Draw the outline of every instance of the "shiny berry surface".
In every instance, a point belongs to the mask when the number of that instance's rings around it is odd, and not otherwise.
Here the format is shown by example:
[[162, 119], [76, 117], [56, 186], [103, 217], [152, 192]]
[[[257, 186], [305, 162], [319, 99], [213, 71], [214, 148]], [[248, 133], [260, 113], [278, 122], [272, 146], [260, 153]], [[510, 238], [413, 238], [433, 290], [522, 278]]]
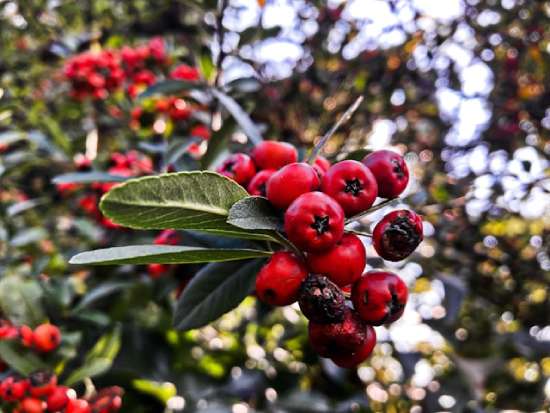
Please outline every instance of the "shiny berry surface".
[[297, 162], [298, 156], [297, 149], [292, 145], [286, 142], [270, 141], [264, 141], [255, 146], [251, 153], [251, 155], [256, 165], [260, 169], [270, 169], [277, 170], [286, 165]]
[[313, 273], [325, 275], [333, 282], [341, 287], [349, 285], [355, 282], [363, 273], [366, 263], [366, 251], [364, 246], [359, 237], [353, 234], [344, 234], [342, 238], [331, 248], [325, 251], [309, 253], [306, 260], [309, 270]]
[[408, 290], [406, 285], [400, 277], [393, 273], [382, 271], [370, 271], [365, 274], [353, 285], [351, 298], [355, 309], [363, 320], [368, 323], [376, 326], [394, 322], [402, 316], [408, 299]]
[[373, 234], [373, 244], [376, 251], [382, 258], [391, 261], [398, 261], [402, 260], [411, 254], [418, 246], [423, 238], [423, 229], [422, 218], [411, 210], [398, 210], [387, 214], [375, 227]]
[[51, 324], [42, 324], [37, 327], [33, 332], [33, 344], [36, 349], [41, 352], [50, 352], [56, 349], [59, 345], [61, 341], [61, 333], [58, 327]]
[[366, 329], [366, 334], [365, 339], [361, 346], [354, 352], [348, 354], [338, 355], [331, 358], [334, 363], [343, 368], [353, 368], [367, 359], [371, 354], [376, 344], [376, 333], [373, 327], [367, 324]]
[[248, 155], [241, 153], [238, 153], [231, 155], [218, 167], [217, 172], [235, 181], [241, 185], [247, 185], [256, 173], [256, 168], [252, 160]]
[[403, 157], [399, 154], [395, 152], [387, 150], [380, 150], [367, 155], [361, 162], [368, 167], [375, 177], [378, 185], [378, 196], [384, 198], [391, 199], [400, 195], [405, 189], [409, 180], [409, 171], [406, 163]]
[[315, 160], [313, 164], [313, 168], [317, 171], [318, 175], [321, 177], [328, 171], [331, 165], [329, 160], [322, 156], [318, 156]]
[[324, 193], [318, 192], [311, 192], [302, 195], [295, 200], [286, 211], [284, 219], [284, 223], [285, 231], [290, 241], [294, 243], [297, 247], [305, 251], [312, 252], [316, 252], [330, 249], [342, 238], [344, 229], [344, 212], [339, 204], [333, 199]]
[[318, 189], [320, 185], [320, 180], [314, 168], [305, 163], [293, 163], [286, 166], [274, 173], [267, 182], [267, 189], [266, 194], [268, 199], [276, 208], [285, 209], [289, 207], [291, 203], [301, 195]]
[[250, 195], [255, 196], [260, 196], [267, 197], [267, 182], [269, 179], [276, 171], [271, 169], [266, 169], [268, 170], [263, 170], [257, 173], [252, 179], [249, 184], [247, 189]]
[[322, 191], [336, 200], [342, 207], [345, 213], [348, 217], [365, 211], [371, 207], [377, 197], [378, 191], [377, 181], [372, 173], [366, 166], [359, 162], [352, 160], [346, 160], [335, 164], [324, 174], [321, 187]]

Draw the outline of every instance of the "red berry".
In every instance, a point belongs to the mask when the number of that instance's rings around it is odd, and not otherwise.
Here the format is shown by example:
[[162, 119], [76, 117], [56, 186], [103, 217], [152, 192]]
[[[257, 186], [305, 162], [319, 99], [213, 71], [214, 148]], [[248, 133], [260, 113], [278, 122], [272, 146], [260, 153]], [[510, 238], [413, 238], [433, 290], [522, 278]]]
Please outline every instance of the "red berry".
[[94, 396], [89, 400], [93, 413], [113, 413], [117, 412], [120, 408], [122, 404], [122, 400], [123, 390], [117, 386], [113, 386], [101, 390]]
[[92, 412], [88, 402], [86, 400], [82, 399], [70, 399], [67, 404], [66, 408], [65, 413], [90, 413]]
[[368, 167], [375, 177], [378, 185], [378, 196], [389, 199], [394, 198], [401, 194], [407, 186], [409, 179], [409, 173], [407, 165], [403, 157], [397, 153], [387, 150], [380, 150], [367, 155], [361, 162]]
[[400, 318], [403, 313], [408, 297], [408, 292], [407, 287], [401, 278], [391, 272], [379, 271], [370, 271], [362, 276], [353, 286], [351, 298], [355, 309], [364, 321], [373, 325], [380, 325], [393, 322]]
[[33, 342], [34, 346], [38, 351], [43, 352], [50, 352], [56, 349], [59, 345], [61, 341], [61, 333], [58, 327], [48, 323], [37, 326], [33, 333]]
[[301, 195], [305, 193], [317, 190], [320, 184], [319, 178], [313, 167], [305, 163], [292, 163], [275, 172], [267, 182], [267, 197], [274, 206], [281, 209], [285, 209], [296, 199]]
[[335, 164], [327, 171], [323, 177], [321, 186], [322, 191], [334, 198], [342, 207], [347, 216], [351, 216], [364, 211], [371, 207], [377, 197], [378, 189], [376, 179], [369, 169], [361, 163], [353, 160], [346, 160]]
[[285, 231], [290, 241], [294, 243], [297, 247], [305, 251], [312, 252], [316, 252], [326, 250], [332, 247], [342, 238], [344, 229], [344, 212], [338, 203], [326, 194], [319, 192], [311, 192], [299, 196], [290, 206], [285, 213], [284, 222]]
[[9, 402], [13, 401], [20, 400], [25, 396], [29, 388], [29, 382], [27, 379], [23, 379], [11, 376], [3, 380], [0, 386], [0, 398], [5, 401]]
[[62, 386], [60, 386], [55, 388], [53, 392], [47, 397], [47, 410], [50, 412], [57, 412], [64, 409], [67, 404], [69, 400], [67, 393], [69, 388]]
[[291, 304], [297, 300], [301, 284], [307, 275], [307, 269], [304, 263], [291, 252], [276, 252], [258, 273], [256, 281], [256, 293], [260, 300], [269, 304], [274, 305], [282, 306]]
[[48, 396], [53, 393], [57, 386], [57, 375], [44, 371], [38, 371], [31, 374], [29, 378], [30, 384], [30, 393], [32, 397], [42, 398]]
[[343, 368], [352, 368], [356, 366], [368, 358], [372, 352], [376, 343], [376, 332], [372, 326], [368, 325], [367, 330], [366, 338], [364, 342], [360, 348], [354, 353], [337, 356], [333, 357], [332, 360], [334, 363]]
[[321, 178], [323, 176], [329, 169], [331, 165], [329, 161], [325, 158], [322, 156], [318, 156], [315, 160], [313, 166], [313, 167]]
[[330, 358], [339, 363], [344, 364], [349, 361], [367, 357], [365, 346], [374, 346], [375, 337], [374, 330], [360, 319], [356, 312], [348, 308], [343, 321], [338, 323], [326, 324], [322, 324], [310, 322], [309, 327], [309, 340], [312, 347], [320, 356]]
[[275, 170], [267, 169], [259, 172], [253, 177], [248, 186], [248, 191], [250, 195], [257, 196], [261, 196], [266, 197], [266, 188], [267, 182], [271, 176], [275, 173]]
[[412, 211], [408, 210], [398, 210], [387, 214], [376, 226], [373, 233], [373, 245], [378, 254], [383, 258], [390, 261], [399, 261], [407, 257], [413, 252], [423, 239], [423, 226], [421, 217]]
[[340, 322], [343, 320], [346, 310], [345, 297], [340, 288], [326, 277], [321, 275], [310, 274], [302, 284], [300, 291], [299, 304], [302, 311], [306, 318], [313, 322], [323, 324]]
[[19, 329], [19, 334], [22, 344], [26, 347], [32, 347], [33, 343], [33, 331], [30, 327], [26, 325], [22, 325]]
[[241, 185], [246, 185], [253, 178], [256, 173], [256, 169], [252, 159], [248, 155], [241, 153], [237, 153], [228, 157], [217, 170], [217, 172], [234, 180]]
[[333, 282], [341, 287], [354, 283], [362, 274], [366, 264], [366, 251], [364, 246], [359, 237], [353, 234], [344, 234], [340, 241], [330, 249], [321, 252], [313, 253], [309, 253], [307, 257], [307, 264], [310, 271], [317, 274], [322, 274], [326, 276]]
[[181, 241], [181, 237], [179, 233], [175, 230], [171, 229], [166, 229], [161, 232], [154, 240], [154, 244], [159, 245], [178, 245]]
[[157, 279], [167, 274], [170, 268], [170, 265], [166, 264], [162, 264], [154, 263], [152, 264], [148, 264], [147, 267], [148, 274], [151, 279]]
[[20, 407], [20, 409], [22, 413], [41, 413], [45, 411], [44, 407], [44, 403], [42, 400], [34, 398], [26, 398], [21, 402]]
[[298, 156], [298, 152], [294, 146], [286, 142], [268, 141], [264, 141], [255, 146], [251, 153], [251, 155], [256, 165], [260, 169], [272, 169], [277, 170], [288, 164], [297, 162]]

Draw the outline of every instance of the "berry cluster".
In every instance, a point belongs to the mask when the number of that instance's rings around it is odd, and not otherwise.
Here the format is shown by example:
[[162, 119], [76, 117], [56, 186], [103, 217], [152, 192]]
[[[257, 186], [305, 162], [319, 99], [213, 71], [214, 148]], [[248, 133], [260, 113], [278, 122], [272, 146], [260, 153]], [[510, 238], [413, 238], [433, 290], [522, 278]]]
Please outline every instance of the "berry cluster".
[[58, 384], [58, 380], [56, 375], [43, 371], [37, 371], [26, 378], [15, 374], [7, 376], [0, 384], [0, 398], [2, 402], [11, 405], [13, 413], [116, 413], [121, 408], [123, 391], [118, 387], [105, 388], [88, 398], [77, 398], [77, 393], [72, 389]]
[[[368, 211], [378, 197], [389, 199], [399, 196], [408, 184], [409, 172], [403, 157], [391, 151], [376, 151], [366, 156], [362, 161], [346, 160], [332, 164], [320, 156], [312, 165], [298, 161], [298, 151], [288, 143], [269, 141], [257, 145], [249, 155], [242, 153], [233, 154], [218, 168], [218, 172], [247, 187], [251, 195], [265, 196], [284, 216], [284, 233], [298, 250], [276, 252], [258, 274], [256, 281], [256, 293], [260, 300], [272, 305], [288, 305], [298, 301], [302, 311], [309, 320], [309, 336], [312, 347], [320, 356], [330, 358], [341, 367], [352, 367], [366, 359], [370, 354], [376, 342], [375, 326], [390, 323], [398, 319], [403, 313], [408, 295], [406, 284], [395, 274], [379, 270], [363, 273], [366, 263], [366, 249], [358, 235], [345, 231], [346, 220]], [[373, 235], [373, 247], [382, 258], [392, 261], [401, 260], [413, 252], [422, 240], [422, 219], [412, 211], [401, 210], [389, 213], [376, 225]]]
[[61, 342], [61, 332], [57, 326], [47, 323], [42, 324], [38, 326], [33, 330], [30, 326], [23, 325], [19, 327], [15, 326], [5, 319], [0, 322], [0, 340], [19, 340], [23, 346], [33, 349], [41, 353], [48, 353], [57, 349]]

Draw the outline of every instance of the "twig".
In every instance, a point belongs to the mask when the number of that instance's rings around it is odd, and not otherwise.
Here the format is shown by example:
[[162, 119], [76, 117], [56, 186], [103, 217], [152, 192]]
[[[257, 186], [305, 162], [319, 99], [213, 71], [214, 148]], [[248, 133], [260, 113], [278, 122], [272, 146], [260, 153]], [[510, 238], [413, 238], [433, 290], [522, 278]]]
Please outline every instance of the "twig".
[[222, 66], [224, 60], [226, 56], [226, 54], [223, 49], [223, 45], [225, 36], [225, 31], [223, 25], [223, 19], [226, 9], [228, 5], [228, 0], [219, 0], [218, 5], [218, 15], [216, 21], [216, 32], [218, 40], [219, 48], [218, 55], [216, 61], [216, 74], [214, 82], [215, 88], [220, 86]]
[[379, 204], [372, 207], [366, 211], [363, 212], [353, 216], [349, 218], [345, 221], [345, 225], [355, 221], [359, 220], [372, 213], [387, 206], [392, 205], [396, 203], [400, 200], [399, 198], [395, 198], [393, 199], [388, 199], [384, 201]]
[[358, 108], [362, 102], [364, 98], [363, 96], [359, 96], [355, 101], [346, 111], [327, 133], [325, 134], [313, 149], [308, 159], [308, 164], [313, 164], [319, 153], [326, 144], [333, 134], [338, 130], [340, 126], [351, 118], [354, 113]]
[[351, 233], [356, 235], [365, 237], [372, 238], [373, 234], [365, 232], [352, 229], [345, 229], [346, 234], [347, 233]]

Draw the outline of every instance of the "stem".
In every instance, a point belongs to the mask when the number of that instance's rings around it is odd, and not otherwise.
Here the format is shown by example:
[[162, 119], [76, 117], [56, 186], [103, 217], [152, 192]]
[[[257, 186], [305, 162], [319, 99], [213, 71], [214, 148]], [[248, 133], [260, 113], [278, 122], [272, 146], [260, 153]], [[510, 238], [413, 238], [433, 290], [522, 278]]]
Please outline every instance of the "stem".
[[363, 212], [353, 216], [349, 218], [345, 221], [345, 225], [355, 221], [359, 220], [372, 213], [387, 206], [392, 205], [396, 203], [400, 200], [399, 198], [395, 198], [393, 199], [388, 199], [384, 201], [379, 204], [374, 206], [367, 210]]
[[216, 61], [216, 74], [214, 82], [214, 87], [219, 87], [221, 79], [221, 71], [224, 58], [225, 59], [226, 55], [223, 50], [223, 46], [225, 35], [225, 31], [223, 25], [223, 19], [225, 11], [228, 5], [228, 0], [219, 0], [218, 5], [218, 14], [216, 22], [216, 32], [218, 40], [219, 46], [219, 52]]
[[365, 232], [352, 229], [345, 229], [346, 234], [347, 233], [351, 233], [360, 236], [372, 238], [373, 234]]
[[85, 393], [84, 398], [88, 399], [92, 397], [96, 392], [96, 388], [92, 381], [90, 377], [87, 377], [83, 379], [83, 380], [85, 387]]
[[364, 98], [363, 96], [359, 96], [355, 101], [346, 111], [332, 127], [321, 139], [313, 149], [307, 161], [309, 164], [313, 164], [319, 153], [329, 140], [332, 136], [340, 127], [342, 125], [350, 119], [354, 113], [358, 108], [362, 102]]
[[278, 232], [277, 231], [275, 238], [278, 243], [284, 246], [293, 252], [299, 257], [300, 257], [305, 260], [304, 254], [298, 248], [282, 235]]

